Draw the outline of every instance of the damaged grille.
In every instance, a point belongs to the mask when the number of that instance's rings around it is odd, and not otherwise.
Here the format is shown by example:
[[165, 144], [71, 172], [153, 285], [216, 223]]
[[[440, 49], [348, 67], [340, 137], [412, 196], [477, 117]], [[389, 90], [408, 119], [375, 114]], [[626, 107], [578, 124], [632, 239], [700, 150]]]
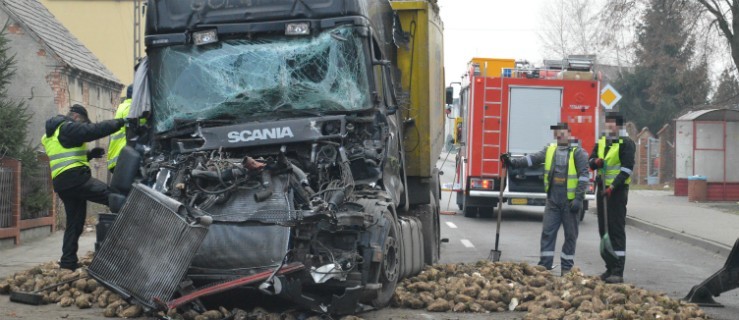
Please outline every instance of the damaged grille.
[[[214, 221], [206, 238], [192, 261], [192, 268], [190, 275], [198, 274], [202, 275], [233, 274], [249, 274], [255, 269], [269, 268], [278, 265], [283, 259], [289, 248], [290, 228], [285, 225], [300, 219], [301, 213], [293, 209], [287, 176], [281, 175], [272, 178], [273, 195], [265, 201], [259, 202], [254, 201], [254, 190], [246, 190], [236, 193], [225, 203], [221, 205], [215, 205], [205, 210], [212, 216]], [[254, 225], [246, 222], [261, 222], [275, 225]]]
[[198, 225], [190, 225], [177, 213], [184, 211], [183, 205], [143, 185], [136, 184], [106, 238], [105, 243], [95, 256], [89, 268], [90, 275], [114, 291], [125, 297], [131, 297], [147, 307], [154, 308], [153, 298], [158, 298], [164, 301], [170, 300], [177, 289], [198, 249], [208, 232], [208, 228]]

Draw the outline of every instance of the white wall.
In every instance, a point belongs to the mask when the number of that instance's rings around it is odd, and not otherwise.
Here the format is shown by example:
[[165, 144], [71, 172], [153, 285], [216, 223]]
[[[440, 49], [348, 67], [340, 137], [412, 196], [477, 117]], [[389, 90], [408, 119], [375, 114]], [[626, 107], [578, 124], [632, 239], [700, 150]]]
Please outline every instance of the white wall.
[[685, 179], [689, 176], [693, 175], [693, 123], [690, 121], [676, 121], [675, 143], [676, 155], [675, 177], [678, 179]]

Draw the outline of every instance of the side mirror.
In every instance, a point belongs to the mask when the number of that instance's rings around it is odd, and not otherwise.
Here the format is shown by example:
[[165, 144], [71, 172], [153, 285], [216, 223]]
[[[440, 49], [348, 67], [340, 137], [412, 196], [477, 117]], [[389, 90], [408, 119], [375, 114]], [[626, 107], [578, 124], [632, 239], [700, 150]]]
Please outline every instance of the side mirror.
[[446, 90], [446, 96], [445, 103], [449, 105], [453, 104], [453, 87], [447, 87]]
[[399, 108], [392, 106], [394, 107], [388, 107], [387, 112], [386, 110], [387, 115], [395, 115], [397, 113], [397, 109]]

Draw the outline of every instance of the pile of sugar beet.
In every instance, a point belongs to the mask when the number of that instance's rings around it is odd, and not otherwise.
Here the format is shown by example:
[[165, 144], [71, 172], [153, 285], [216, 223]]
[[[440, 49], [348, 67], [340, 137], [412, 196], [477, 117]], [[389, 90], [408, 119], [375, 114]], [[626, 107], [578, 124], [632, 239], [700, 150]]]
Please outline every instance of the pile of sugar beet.
[[[81, 309], [94, 308], [101, 308], [104, 317], [135, 318], [146, 316], [140, 306], [127, 302], [118, 295], [99, 285], [96, 280], [89, 278], [84, 268], [80, 268], [74, 271], [59, 268], [58, 264], [54, 262], [49, 262], [0, 280], [0, 295], [7, 295], [14, 291], [25, 292], [31, 292], [63, 281], [80, 277], [85, 278], [58, 287], [54, 289], [43, 292], [43, 304], [57, 304], [62, 307], [76, 307]], [[202, 312], [191, 310], [184, 311], [175, 309], [154, 314], [154, 316], [167, 316], [171, 319], [178, 320], [219, 320], [223, 319], [246, 320], [289, 320], [294, 319], [319, 320], [324, 318], [318, 316], [306, 317], [306, 313], [295, 310], [288, 310], [277, 314], [258, 307], [248, 311], [237, 308], [229, 310], [223, 307], [219, 308]], [[90, 253], [79, 260], [82, 266], [88, 267], [94, 256]], [[355, 320], [360, 318], [352, 316], [342, 318], [342, 320]]]
[[577, 268], [563, 277], [555, 276], [543, 267], [529, 265], [525, 263], [479, 261], [472, 264], [453, 264], [437, 265], [428, 268], [418, 275], [404, 280], [400, 283], [393, 299], [393, 306], [398, 307], [420, 309], [435, 312], [475, 312], [479, 313], [513, 311], [522, 311], [527, 312], [524, 319], [707, 319], [705, 313], [697, 305], [669, 298], [666, 294], [643, 289], [627, 284], [607, 284], [596, 277], [583, 275]]
[[[550, 271], [523, 263], [481, 261], [470, 264], [447, 264], [428, 267], [419, 275], [400, 281], [391, 305], [398, 308], [424, 309], [431, 312], [468, 312], [481, 313], [515, 311], [526, 312], [525, 319], [706, 319], [704, 312], [696, 305], [669, 298], [666, 294], [645, 290], [626, 284], [607, 284], [595, 277], [585, 276], [576, 269], [564, 277], [553, 276]], [[92, 279], [86, 278], [43, 292], [45, 304], [55, 303], [62, 307], [101, 308], [104, 317], [136, 318], [144, 315], [141, 307], [127, 302], [116, 294], [104, 288]], [[0, 294], [8, 294], [13, 291], [31, 292], [58, 282], [87, 275], [83, 267], [74, 271], [60, 269], [56, 263], [50, 262], [16, 274], [0, 281]], [[259, 307], [249, 310], [219, 308], [203, 312], [174, 310], [157, 314], [174, 319], [192, 320], [249, 319], [281, 320], [296, 319], [323, 319], [318, 316], [308, 317], [296, 309], [274, 314]], [[93, 258], [90, 254], [81, 259], [82, 265], [88, 265]], [[361, 319], [352, 315], [343, 319]]]

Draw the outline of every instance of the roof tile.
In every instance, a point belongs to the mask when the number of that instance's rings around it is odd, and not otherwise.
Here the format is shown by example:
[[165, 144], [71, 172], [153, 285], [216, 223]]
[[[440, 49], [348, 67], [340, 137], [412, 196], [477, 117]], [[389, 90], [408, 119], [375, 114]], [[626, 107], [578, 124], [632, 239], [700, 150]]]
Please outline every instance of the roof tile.
[[119, 79], [97, 59], [97, 57], [64, 27], [49, 11], [46, 7], [37, 0], [2, 0], [2, 3], [7, 10], [18, 18], [22, 24], [35, 34], [59, 56], [65, 63], [71, 67], [116, 83], [120, 83]]

